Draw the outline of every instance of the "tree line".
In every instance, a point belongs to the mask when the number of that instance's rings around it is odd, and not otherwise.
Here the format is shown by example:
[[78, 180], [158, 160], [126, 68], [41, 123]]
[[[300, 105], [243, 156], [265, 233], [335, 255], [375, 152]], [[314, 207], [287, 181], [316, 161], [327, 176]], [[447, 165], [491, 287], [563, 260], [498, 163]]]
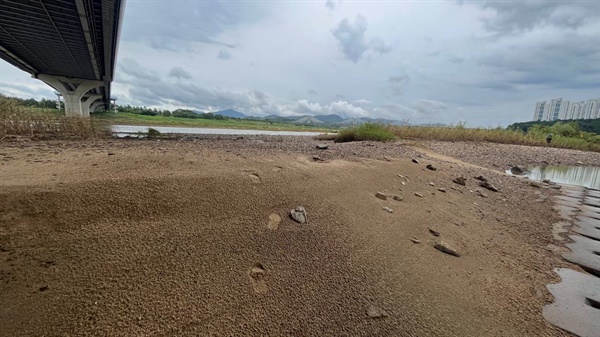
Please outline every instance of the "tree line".
[[[117, 111], [120, 112], [132, 113], [136, 114], [152, 116], [165, 116], [183, 118], [224, 120], [233, 119], [239, 119], [237, 118], [229, 117], [212, 113], [197, 113], [188, 109], [177, 109], [172, 111], [164, 109], [151, 108], [127, 105], [117, 105]], [[32, 98], [25, 99], [16, 97], [8, 97], [2, 94], [0, 94], [0, 97], [6, 97], [11, 99], [19, 105], [36, 108], [53, 109], [57, 109], [57, 100], [43, 98], [39, 100]]]
[[152, 116], [165, 116], [182, 118], [203, 119], [225, 120], [232, 119], [239, 119], [237, 118], [229, 117], [217, 114], [211, 113], [207, 113], [195, 112], [191, 110], [187, 109], [177, 109], [173, 111], [153, 108], [133, 106], [129, 105], [121, 105], [117, 107], [117, 111], [120, 112], [132, 113], [136, 114]]
[[19, 105], [30, 107], [38, 108], [51, 109], [57, 109], [57, 101], [55, 100], [43, 98], [39, 101], [32, 98], [26, 99], [15, 97], [9, 97], [0, 93], [0, 97], [8, 98], [15, 102]]
[[508, 129], [518, 129], [524, 132], [533, 131], [533, 130], [540, 131], [544, 129], [549, 130], [553, 128], [559, 130], [560, 133], [565, 133], [572, 137], [573, 136], [580, 135], [581, 132], [597, 134], [600, 134], [600, 119], [578, 119], [580, 120], [558, 121], [535, 121], [515, 123], [508, 126]]

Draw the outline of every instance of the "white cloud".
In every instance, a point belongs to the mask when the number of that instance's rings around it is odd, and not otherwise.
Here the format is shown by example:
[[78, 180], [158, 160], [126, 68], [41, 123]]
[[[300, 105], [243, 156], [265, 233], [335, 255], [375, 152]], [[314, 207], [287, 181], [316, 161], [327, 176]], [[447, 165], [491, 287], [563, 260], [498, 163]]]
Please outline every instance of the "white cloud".
[[359, 61], [367, 51], [372, 50], [375, 52], [382, 54], [387, 53], [391, 51], [391, 47], [384, 42], [381, 38], [373, 38], [369, 41], [365, 36], [368, 26], [368, 21], [363, 15], [357, 15], [355, 19], [354, 23], [350, 23], [347, 18], [341, 20], [337, 26], [332, 31], [332, 33], [338, 42], [339, 48], [348, 59], [355, 63]]

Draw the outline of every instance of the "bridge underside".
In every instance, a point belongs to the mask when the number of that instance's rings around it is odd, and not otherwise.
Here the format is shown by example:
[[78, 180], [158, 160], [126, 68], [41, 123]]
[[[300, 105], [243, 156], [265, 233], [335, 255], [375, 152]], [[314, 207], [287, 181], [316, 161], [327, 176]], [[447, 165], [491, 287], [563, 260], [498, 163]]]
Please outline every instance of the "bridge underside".
[[107, 109], [110, 104], [110, 85], [113, 78], [124, 0], [0, 0], [0, 58], [50, 85], [63, 95], [66, 114], [70, 116], [88, 116], [91, 107], [104, 105]]

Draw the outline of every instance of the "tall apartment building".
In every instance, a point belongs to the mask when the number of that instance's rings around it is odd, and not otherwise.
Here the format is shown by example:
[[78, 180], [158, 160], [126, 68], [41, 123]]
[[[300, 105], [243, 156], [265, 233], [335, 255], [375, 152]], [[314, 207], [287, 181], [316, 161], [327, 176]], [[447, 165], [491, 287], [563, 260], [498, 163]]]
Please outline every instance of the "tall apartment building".
[[585, 101], [573, 102], [559, 98], [548, 101], [537, 102], [535, 108], [533, 120], [538, 121], [570, 120], [575, 119], [587, 119], [600, 118], [600, 98], [596, 99], [589, 99]]

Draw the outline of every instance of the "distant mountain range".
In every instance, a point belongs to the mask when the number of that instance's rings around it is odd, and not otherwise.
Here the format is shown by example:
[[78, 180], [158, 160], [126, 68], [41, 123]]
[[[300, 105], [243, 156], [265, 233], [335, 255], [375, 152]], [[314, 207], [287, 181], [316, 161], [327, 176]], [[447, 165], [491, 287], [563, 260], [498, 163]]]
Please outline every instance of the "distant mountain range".
[[344, 118], [336, 114], [322, 115], [312, 115], [290, 116], [281, 116], [273, 114], [262, 117], [249, 116], [245, 114], [232, 109], [218, 111], [212, 113], [228, 117], [244, 119], [264, 120], [293, 123], [311, 125], [344, 125], [361, 124], [367, 122], [379, 122], [399, 125], [403, 123], [397, 120], [377, 119], [367, 117], [357, 118]]
[[228, 117], [237, 118], [242, 118], [242, 119], [250, 117], [243, 113], [236, 111], [232, 109], [225, 109], [227, 110], [223, 110], [219, 111], [213, 113], [216, 114]]

